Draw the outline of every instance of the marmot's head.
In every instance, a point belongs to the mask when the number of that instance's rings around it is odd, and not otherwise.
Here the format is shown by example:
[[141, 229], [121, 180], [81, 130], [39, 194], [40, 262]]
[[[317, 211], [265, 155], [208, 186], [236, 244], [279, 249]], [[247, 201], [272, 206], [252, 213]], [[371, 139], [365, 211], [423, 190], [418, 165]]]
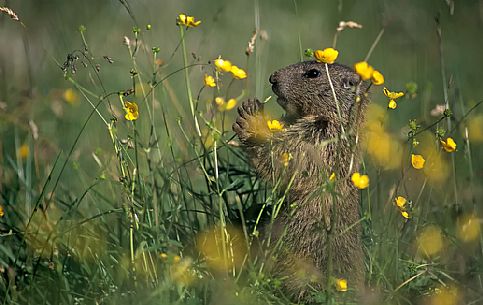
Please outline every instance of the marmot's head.
[[[337, 118], [337, 108], [327, 76], [325, 64], [314, 61], [306, 61], [290, 65], [275, 72], [271, 75], [269, 80], [272, 85], [272, 90], [278, 97], [277, 101], [284, 109], [287, 113], [287, 117], [295, 119], [310, 116], [320, 116], [328, 118]], [[356, 90], [361, 78], [349, 67], [339, 64], [328, 64], [330, 77], [338, 100], [341, 112], [341, 116], [344, 122], [348, 122], [352, 107], [356, 101]], [[358, 92], [365, 92], [367, 85], [361, 84]]]

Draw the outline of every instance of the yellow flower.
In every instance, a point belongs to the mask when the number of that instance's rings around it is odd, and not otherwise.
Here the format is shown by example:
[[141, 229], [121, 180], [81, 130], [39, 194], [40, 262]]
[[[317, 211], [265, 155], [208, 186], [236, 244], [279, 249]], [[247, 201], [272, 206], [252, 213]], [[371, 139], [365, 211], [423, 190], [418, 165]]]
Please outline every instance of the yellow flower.
[[404, 96], [404, 92], [394, 92], [390, 91], [385, 87], [384, 86], [383, 91], [385, 96], [391, 99], [397, 99], [403, 96]]
[[399, 208], [404, 209], [407, 202], [406, 198], [402, 196], [399, 196], [395, 198], [395, 200], [396, 204]]
[[139, 115], [138, 109], [138, 105], [134, 102], [125, 102], [124, 105], [124, 109], [126, 113], [125, 116], [126, 119], [130, 121], [133, 121], [137, 119]]
[[230, 71], [234, 78], [239, 79], [245, 79], [247, 77], [247, 73], [242, 69], [236, 66], [237, 65], [232, 65]]
[[73, 104], [77, 102], [78, 101], [78, 97], [74, 90], [70, 88], [68, 89], [67, 89], [63, 92], [62, 97], [66, 103]]
[[281, 157], [281, 161], [285, 167], [287, 167], [289, 163], [289, 161], [293, 158], [292, 154], [288, 153], [289, 152], [286, 152], [282, 153]]
[[168, 257], [168, 255], [167, 254], [163, 252], [164, 253], [160, 253], [159, 255], [160, 257], [163, 261], [167, 261]]
[[336, 175], [333, 171], [329, 177], [329, 182], [334, 182], [336, 178]]
[[270, 130], [270, 131], [274, 132], [283, 130], [283, 123], [277, 120], [268, 120], [267, 123], [267, 125]]
[[370, 179], [369, 178], [367, 175], [361, 175], [360, 173], [356, 172], [352, 174], [351, 178], [353, 185], [359, 189], [364, 189], [368, 187]]
[[440, 141], [441, 144], [443, 148], [446, 152], [452, 152], [456, 151], [456, 146], [457, 146], [454, 140], [450, 137], [448, 137], [445, 141], [441, 140]]
[[410, 217], [409, 213], [407, 211], [401, 210], [400, 211], [401, 215], [406, 219], [409, 219]]
[[206, 74], [205, 74], [204, 78], [204, 82], [205, 86], [210, 87], [216, 87], [216, 83], [214, 77], [210, 75]]
[[179, 14], [177, 20], [177, 25], [182, 25], [188, 27], [198, 27], [201, 22], [200, 20], [196, 21], [194, 17], [183, 14]]
[[218, 110], [224, 112], [222, 111], [227, 111], [232, 109], [236, 106], [237, 102], [237, 100], [233, 98], [229, 99], [226, 103], [225, 100], [225, 99], [221, 97], [216, 97], [215, 99], [215, 103], [218, 107]]
[[222, 59], [220, 55], [218, 58], [214, 60], [214, 64], [219, 71], [228, 72], [230, 72], [232, 67], [232, 65], [230, 61]]
[[390, 99], [389, 103], [388, 104], [388, 108], [392, 109], [396, 109], [397, 108], [397, 104], [395, 100], [394, 99]]
[[362, 61], [357, 63], [354, 65], [354, 68], [356, 72], [361, 78], [363, 80], [369, 80], [372, 76], [374, 71], [373, 67], [369, 65], [366, 61]]
[[347, 280], [342, 278], [337, 278], [335, 282], [336, 290], [340, 292], [345, 292], [349, 289], [348, 288]]
[[429, 257], [433, 256], [437, 254], [442, 250], [443, 246], [443, 236], [440, 228], [432, 225], [424, 228], [417, 238], [417, 244], [419, 253]]
[[318, 62], [326, 63], [329, 64], [333, 64], [337, 58], [339, 53], [338, 51], [332, 48], [327, 48], [323, 50], [317, 50], [314, 52], [314, 56]]
[[477, 240], [480, 235], [480, 220], [474, 215], [466, 215], [459, 218], [457, 222], [457, 237], [464, 242], [469, 242]]
[[5, 214], [4, 209], [2, 205], [0, 205], [0, 217], [3, 217]]
[[181, 257], [179, 255], [175, 255], [173, 258], [173, 262], [175, 263], [179, 263], [181, 261]]
[[424, 159], [422, 155], [416, 154], [412, 154], [411, 157], [411, 161], [413, 168], [418, 169], [422, 169], [424, 166], [426, 160]]
[[372, 75], [371, 78], [372, 83], [375, 85], [382, 85], [384, 82], [384, 78], [383, 74], [376, 70], [375, 70]]
[[26, 144], [24, 144], [19, 147], [17, 152], [18, 156], [22, 159], [26, 159], [28, 156], [30, 152], [29, 146]]

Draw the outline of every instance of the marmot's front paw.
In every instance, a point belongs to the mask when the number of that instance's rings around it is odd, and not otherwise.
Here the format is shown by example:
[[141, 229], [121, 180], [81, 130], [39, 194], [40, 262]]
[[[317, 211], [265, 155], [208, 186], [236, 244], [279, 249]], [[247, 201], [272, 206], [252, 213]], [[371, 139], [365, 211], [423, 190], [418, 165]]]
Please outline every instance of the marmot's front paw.
[[269, 137], [270, 133], [266, 121], [263, 116], [263, 105], [257, 99], [245, 101], [238, 109], [239, 116], [236, 121], [233, 125], [233, 130], [237, 135], [243, 144], [254, 144], [265, 141]]

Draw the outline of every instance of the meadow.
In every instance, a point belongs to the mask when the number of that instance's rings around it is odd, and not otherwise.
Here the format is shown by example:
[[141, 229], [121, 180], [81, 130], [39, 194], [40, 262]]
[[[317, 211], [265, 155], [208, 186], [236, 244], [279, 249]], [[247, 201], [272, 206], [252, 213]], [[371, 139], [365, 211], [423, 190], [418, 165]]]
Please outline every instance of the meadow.
[[[358, 290], [343, 278], [333, 278], [324, 290], [312, 290], [313, 304], [483, 304], [483, 238], [481, 234], [483, 183], [483, 55], [483, 0], [311, 1], [307, 0], [199, 1], [147, 0], [21, 1], [0, 1], [0, 304], [294, 304], [282, 287], [283, 280], [267, 273], [262, 253], [254, 253], [263, 225], [272, 222], [287, 203], [276, 178], [268, 182], [257, 176], [231, 129], [241, 102], [254, 97], [266, 103], [267, 118], [271, 123], [283, 114], [270, 85], [269, 74], [285, 66], [317, 57], [317, 50], [338, 49], [337, 62], [359, 70], [357, 63], [366, 62], [384, 76], [372, 80], [365, 124], [359, 137], [363, 159], [357, 177], [328, 177], [324, 191], [339, 179], [352, 180], [361, 197], [361, 215], [357, 225], [362, 226], [365, 269], [365, 288]], [[290, 163], [289, 156], [275, 162]]]

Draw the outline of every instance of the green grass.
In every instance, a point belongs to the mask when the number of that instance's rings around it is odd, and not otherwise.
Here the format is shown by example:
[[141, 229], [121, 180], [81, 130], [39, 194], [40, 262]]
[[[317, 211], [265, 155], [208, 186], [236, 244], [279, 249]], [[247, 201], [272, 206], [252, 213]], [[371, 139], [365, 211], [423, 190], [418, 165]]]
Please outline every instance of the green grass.
[[[481, 19], [478, 1], [456, 2], [453, 15], [445, 1], [338, 1], [324, 3], [288, 1], [176, 2], [85, 1], [77, 4], [54, 0], [48, 4], [0, 2], [16, 11], [22, 23], [0, 15], [0, 205], [5, 213], [0, 219], [0, 302], [10, 304], [290, 304], [279, 279], [268, 275], [263, 257], [272, 253], [256, 253], [259, 229], [274, 219], [285, 201], [277, 179], [262, 181], [257, 177], [230, 130], [237, 110], [219, 111], [214, 97], [267, 100], [267, 110], [274, 119], [282, 113], [271, 94], [268, 77], [272, 71], [300, 60], [305, 49], [322, 49], [332, 45], [339, 20], [353, 20], [363, 24], [363, 29], [349, 29], [337, 34], [338, 61], [350, 66], [370, 55], [369, 63], [384, 73], [388, 89], [407, 92], [395, 110], [389, 110], [381, 87], [372, 86], [368, 126], [361, 137], [365, 153], [361, 172], [370, 175], [370, 188], [361, 191], [361, 223], [363, 227], [367, 288], [354, 302], [351, 293], [336, 292], [334, 287], [314, 294], [314, 300], [326, 304], [444, 304], [479, 304], [483, 297], [483, 245], [479, 232], [481, 219], [483, 118], [481, 107]], [[249, 72], [247, 80], [235, 80], [227, 73], [215, 72], [212, 61], [220, 55]], [[177, 27], [174, 19], [182, 11], [203, 21], [198, 28]], [[137, 102], [140, 117], [134, 121], [125, 120], [124, 101]], [[397, 195], [407, 197], [410, 220], [404, 219], [394, 202]], [[446, 153], [438, 140], [450, 136], [456, 140], [457, 152]], [[427, 159], [424, 171], [411, 167], [411, 154], [421, 154]], [[217, 77], [218, 88], [203, 88], [204, 73]], [[253, 54], [244, 53], [254, 30], [258, 31]], [[442, 103], [452, 111], [430, 116], [430, 110]], [[74, 89], [74, 98], [67, 96], [67, 89]]]

